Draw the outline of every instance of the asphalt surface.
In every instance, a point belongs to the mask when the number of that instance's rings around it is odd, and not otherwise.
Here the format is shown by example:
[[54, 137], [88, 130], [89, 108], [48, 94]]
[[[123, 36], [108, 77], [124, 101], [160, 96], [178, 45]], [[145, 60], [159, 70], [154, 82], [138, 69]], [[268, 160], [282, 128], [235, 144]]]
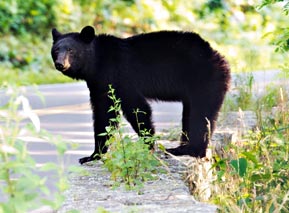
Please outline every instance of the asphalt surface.
[[[31, 107], [35, 113], [39, 116], [41, 128], [47, 131], [54, 136], [61, 136], [62, 142], [73, 142], [79, 144], [79, 147], [75, 149], [69, 149], [65, 155], [65, 163], [71, 165], [76, 164], [77, 166], [79, 158], [92, 154], [94, 148], [94, 144], [92, 122], [92, 115], [89, 102], [89, 92], [84, 82], [49, 85], [42, 85], [37, 88], [31, 87], [24, 88], [24, 96], [28, 98]], [[153, 118], [157, 131], [160, 131], [164, 129], [169, 129], [180, 124], [181, 118], [182, 107], [180, 103], [157, 103], [152, 103], [153, 113]], [[47, 162], [58, 162], [57, 152], [56, 151], [55, 146], [48, 142], [34, 138], [23, 136], [21, 137], [28, 142], [28, 150], [39, 165]], [[0, 104], [3, 105], [9, 98], [2, 93], [0, 97]], [[127, 123], [127, 130], [133, 132], [129, 124]]]
[[[79, 145], [77, 148], [69, 148], [61, 160], [59, 157], [56, 148], [51, 142], [47, 141], [27, 135], [21, 135], [21, 139], [27, 142], [27, 147], [30, 154], [39, 166], [50, 162], [58, 164], [63, 163], [67, 167], [71, 165], [79, 165], [78, 160], [79, 158], [91, 155], [94, 149], [94, 142], [92, 118], [92, 114], [89, 102], [89, 92], [84, 82], [78, 82], [74, 83], [47, 85], [42, 85], [37, 88], [31, 87], [22, 88], [23, 94], [28, 99], [32, 109], [38, 116], [40, 120], [40, 127], [56, 138], [56, 143], [65, 143], [69, 144], [72, 142]], [[153, 112], [153, 117], [157, 132], [171, 128], [180, 124], [182, 107], [180, 103], [152, 103]], [[38, 172], [39, 175], [47, 178], [46, 182], [49, 189], [53, 192], [56, 187], [55, 172]], [[5, 105], [9, 98], [5, 93], [0, 91], [0, 105]], [[127, 125], [125, 130], [132, 133], [133, 131], [129, 124], [124, 120]], [[26, 119], [21, 123], [24, 125], [30, 120]], [[0, 202], [2, 196], [0, 192]]]

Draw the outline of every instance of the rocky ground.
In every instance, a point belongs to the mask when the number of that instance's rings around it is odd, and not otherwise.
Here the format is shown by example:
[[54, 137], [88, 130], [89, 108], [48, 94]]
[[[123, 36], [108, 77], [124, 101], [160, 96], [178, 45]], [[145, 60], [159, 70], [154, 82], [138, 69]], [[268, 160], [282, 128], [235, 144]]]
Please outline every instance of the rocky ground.
[[158, 180], [146, 182], [143, 188], [139, 191], [134, 190], [128, 191], [122, 186], [115, 189], [111, 187], [113, 183], [110, 179], [110, 173], [103, 167], [101, 162], [83, 166], [91, 174], [88, 176], [74, 176], [70, 179], [72, 186], [70, 190], [66, 193], [67, 199], [65, 203], [59, 212], [66, 212], [69, 210], [76, 209], [82, 212], [103, 212], [103, 210], [110, 212], [121, 212], [125, 213], [134, 212], [178, 213], [185, 212], [216, 212], [216, 206], [206, 204], [198, 202], [191, 196], [188, 188], [184, 182], [183, 175], [186, 168], [179, 162], [173, 159], [167, 160], [170, 172], [166, 174], [158, 174]]

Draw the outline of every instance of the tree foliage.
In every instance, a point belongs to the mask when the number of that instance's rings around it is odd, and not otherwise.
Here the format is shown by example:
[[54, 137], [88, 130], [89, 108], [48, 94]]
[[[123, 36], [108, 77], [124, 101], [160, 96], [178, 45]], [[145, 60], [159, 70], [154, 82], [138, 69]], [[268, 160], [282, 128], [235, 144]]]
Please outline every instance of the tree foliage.
[[[51, 37], [51, 29], [56, 26], [61, 32], [78, 31], [86, 25], [91, 25], [95, 27], [97, 34], [102, 33], [111, 34], [122, 37], [126, 37], [133, 34], [161, 30], [174, 30], [193, 31], [201, 34], [203, 38], [207, 40], [227, 58], [231, 66], [233, 72], [238, 72], [256, 70], [275, 69], [286, 60], [282, 50], [288, 50], [288, 42], [289, 34], [286, 28], [288, 16], [288, 3], [284, 1], [265, 0], [261, 3], [257, 0], [243, 0], [239, 1], [227, 0], [202, 0], [198, 1], [176, 0], [46, 0], [28, 0], [24, 2], [20, 0], [6, 0], [0, 2], [0, 24], [1, 28], [0, 35], [1, 40], [0, 47], [0, 69], [4, 71], [0, 77], [0, 81], [6, 80], [15, 82], [16, 75], [19, 79], [21, 85], [25, 77], [25, 83], [46, 82], [49, 75], [49, 82], [64, 82], [65, 78], [55, 74], [44, 75], [44, 70], [53, 69], [49, 53]], [[273, 47], [268, 45], [271, 40], [277, 45], [278, 54], [272, 54]], [[280, 12], [280, 6], [283, 2], [283, 8], [284, 13]]]
[[[182, 29], [190, 29], [195, 28], [199, 20], [208, 21], [203, 25], [215, 24], [217, 29], [225, 31], [233, 27], [250, 26], [252, 14], [258, 14], [255, 9], [257, 3], [252, 1], [235, 1], [211, 0], [207, 1], [203, 0], [196, 2], [181, 0], [154, 0], [94, 0], [90, 1], [86, 0], [42, 0], [36, 1], [32, 0], [28, 0], [24, 3], [20, 0], [9, 0], [0, 2], [0, 24], [2, 27], [2, 33], [7, 34], [12, 33], [17, 35], [21, 35], [27, 33], [44, 34], [53, 27], [58, 27], [64, 30], [75, 30], [87, 24], [94, 25], [99, 31], [112, 31], [133, 33], [165, 28]], [[264, 7], [275, 0], [264, 0], [260, 7]], [[266, 16], [264, 12], [261, 22], [265, 23]], [[288, 12], [288, 3], [283, 9]]]
[[56, 18], [56, 14], [54, 8], [54, 4], [55, 6], [57, 0], [39, 0], [41, 1], [28, 0], [24, 2], [20, 0], [6, 0], [0, 2], [0, 24], [2, 33], [12, 33], [17, 35], [27, 33], [31, 33], [31, 32], [39, 34], [43, 33], [44, 29], [49, 28], [55, 24]]
[[[289, 49], [289, 27], [287, 27], [288, 25], [286, 24], [285, 26], [279, 25], [276, 30], [267, 34], [266, 35], [271, 37], [272, 41], [273, 44], [276, 45], [276, 51], [283, 52], [288, 51]], [[257, 8], [261, 10], [265, 7], [269, 8], [273, 6], [275, 4], [279, 4], [281, 7], [284, 14], [288, 16], [289, 14], [289, 4], [288, 0], [263, 0], [261, 4]]]

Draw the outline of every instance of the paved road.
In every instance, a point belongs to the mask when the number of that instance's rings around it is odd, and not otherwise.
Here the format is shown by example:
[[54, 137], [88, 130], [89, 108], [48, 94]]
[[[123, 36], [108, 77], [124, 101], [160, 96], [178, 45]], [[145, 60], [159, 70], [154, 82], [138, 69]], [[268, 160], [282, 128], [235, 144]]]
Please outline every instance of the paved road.
[[[74, 150], [69, 150], [66, 154], [66, 159], [69, 159], [68, 164], [78, 164], [78, 158], [92, 154], [94, 146], [92, 123], [92, 116], [89, 103], [89, 94], [85, 83], [80, 82], [78, 83], [61, 84], [51, 85], [41, 85], [37, 90], [33, 88], [25, 88], [25, 96], [29, 99], [32, 109], [36, 112], [40, 119], [42, 129], [48, 130], [52, 134], [62, 136], [63, 141], [64, 140], [75, 142], [81, 146]], [[153, 112], [153, 119], [155, 123], [157, 131], [161, 131], [163, 129], [168, 129], [180, 124], [182, 107], [180, 103], [152, 103]], [[41, 164], [47, 162], [57, 162], [57, 157], [55, 149], [51, 144], [43, 141], [27, 138], [29, 142], [28, 147], [30, 152], [35, 159], [37, 163]], [[4, 103], [6, 100], [3, 95], [0, 99], [0, 103]], [[39, 96], [39, 92], [44, 98], [44, 103]], [[131, 130], [131, 126], [127, 125], [130, 130]]]
[[[91, 154], [94, 148], [93, 132], [92, 125], [91, 112], [89, 103], [88, 90], [84, 83], [74, 83], [72, 84], [51, 85], [45, 86], [40, 86], [39, 89], [41, 93], [45, 98], [45, 103], [42, 103], [38, 96], [31, 91], [28, 91], [28, 97], [31, 103], [32, 107], [39, 116], [41, 123], [41, 128], [45, 129], [55, 135], [61, 135], [63, 139], [79, 143], [80, 146], [75, 150], [69, 150], [66, 155], [70, 160], [69, 164], [78, 164], [78, 158]], [[158, 131], [178, 125], [180, 120], [181, 110], [181, 105], [177, 103], [170, 104], [166, 103], [159, 104], [153, 103], [152, 105], [154, 113], [153, 116]], [[29, 146], [32, 154], [39, 163], [42, 163], [46, 161], [53, 161], [56, 159], [55, 152], [49, 143], [40, 143], [39, 141], [35, 141]]]

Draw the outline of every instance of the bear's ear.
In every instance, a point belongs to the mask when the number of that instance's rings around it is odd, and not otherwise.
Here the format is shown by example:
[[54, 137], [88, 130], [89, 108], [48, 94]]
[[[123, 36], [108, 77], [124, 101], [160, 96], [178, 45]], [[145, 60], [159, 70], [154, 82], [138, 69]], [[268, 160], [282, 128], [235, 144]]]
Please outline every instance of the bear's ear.
[[56, 30], [58, 29], [54, 28], [52, 30], [52, 35], [53, 41], [56, 41], [62, 34], [58, 31]]
[[80, 33], [80, 37], [84, 42], [89, 43], [95, 38], [95, 33], [94, 28], [90, 26], [87, 26], [83, 28]]

